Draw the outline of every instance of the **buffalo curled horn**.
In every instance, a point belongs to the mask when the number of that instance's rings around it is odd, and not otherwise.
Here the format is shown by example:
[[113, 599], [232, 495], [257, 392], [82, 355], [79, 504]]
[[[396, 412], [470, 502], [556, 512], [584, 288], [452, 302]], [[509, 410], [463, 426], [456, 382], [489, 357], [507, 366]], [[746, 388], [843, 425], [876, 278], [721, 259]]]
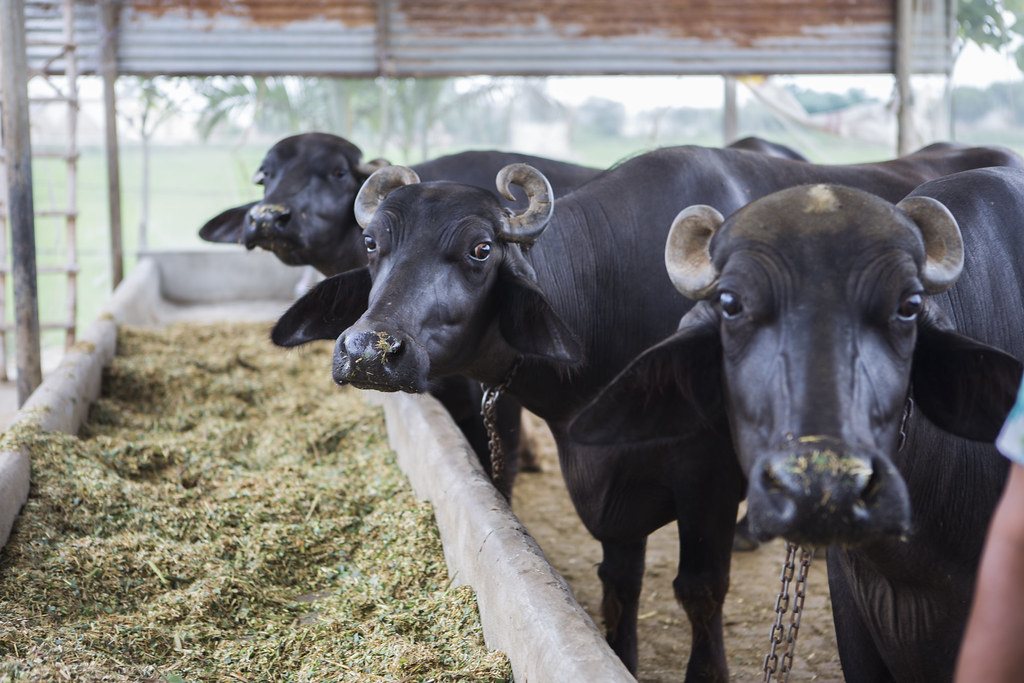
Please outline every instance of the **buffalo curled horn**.
[[925, 248], [926, 260], [919, 276], [927, 294], [934, 294], [944, 292], [955, 283], [963, 268], [964, 262], [964, 248], [961, 234], [955, 218], [945, 206], [933, 198], [921, 196], [905, 198], [895, 206], [901, 210], [916, 224], [921, 233]]
[[381, 168], [373, 172], [360, 189], [356, 197], [354, 207], [355, 217], [360, 226], [364, 229], [368, 226], [381, 201], [392, 191], [402, 186], [421, 182], [418, 173], [407, 167], [395, 165]]
[[549, 182], [541, 172], [526, 163], [515, 163], [504, 167], [497, 175], [496, 184], [498, 191], [509, 200], [515, 200], [509, 184], [516, 184], [523, 188], [530, 203], [523, 213], [511, 216], [504, 220], [498, 235], [503, 240], [529, 246], [533, 244], [548, 225], [553, 212], [553, 192]]
[[667, 240], [665, 255], [665, 263], [670, 279], [678, 291], [690, 299], [699, 300], [707, 298], [712, 294], [718, 278], [718, 273], [711, 260], [709, 249], [711, 238], [724, 221], [722, 214], [713, 207], [706, 205], [693, 205], [679, 212], [671, 225]]

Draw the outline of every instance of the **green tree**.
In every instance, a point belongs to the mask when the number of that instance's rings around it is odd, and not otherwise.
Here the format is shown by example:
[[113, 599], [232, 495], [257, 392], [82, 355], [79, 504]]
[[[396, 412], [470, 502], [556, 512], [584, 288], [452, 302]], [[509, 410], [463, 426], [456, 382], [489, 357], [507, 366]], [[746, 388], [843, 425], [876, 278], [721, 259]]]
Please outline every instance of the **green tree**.
[[391, 115], [389, 130], [398, 137], [398, 142], [403, 158], [407, 160], [414, 158], [413, 148], [419, 143], [417, 153], [422, 160], [430, 156], [431, 135], [439, 119], [446, 98], [450, 99], [454, 92], [451, 79], [425, 78], [392, 79], [388, 83], [389, 111]]
[[1015, 46], [1015, 58], [1019, 69], [1024, 70], [1024, 45], [1021, 41], [1024, 36], [1024, 23], [1020, 20], [1024, 13], [1024, 0], [959, 0], [957, 9], [958, 35], [962, 46], [971, 41], [983, 48], [990, 48], [997, 51]]
[[953, 113], [956, 123], [974, 123], [992, 111], [994, 107], [990, 90], [969, 86], [962, 86], [953, 89]]
[[1009, 113], [1014, 123], [1018, 125], [1024, 123], [1024, 84], [1017, 82], [999, 82], [991, 84], [990, 88], [996, 108], [1002, 109]]
[[577, 121], [580, 127], [589, 129], [600, 135], [607, 136], [619, 136], [626, 121], [626, 108], [621, 102], [599, 97], [590, 97], [578, 107], [576, 111]]
[[315, 130], [333, 133], [351, 140], [367, 138], [379, 130], [380, 100], [380, 89], [374, 80], [350, 78], [297, 78], [291, 106], [300, 113], [300, 124], [305, 131]]
[[804, 109], [811, 114], [846, 108], [853, 105], [874, 101], [862, 88], [852, 88], [843, 93], [823, 92], [802, 88], [789, 84], [787, 87]]
[[547, 92], [546, 78], [498, 78], [463, 81], [436, 78], [370, 79], [216, 77], [194, 82], [195, 91], [204, 101], [199, 113], [198, 132], [206, 140], [215, 129], [232, 131], [243, 142], [250, 132], [277, 135], [318, 130], [344, 136], [363, 148], [366, 157], [398, 155], [398, 161], [409, 164], [436, 155], [439, 149], [457, 147], [468, 142], [506, 146], [514, 120], [551, 121], [561, 116], [563, 107]]
[[197, 92], [207, 100], [200, 113], [198, 124], [199, 134], [207, 140], [215, 128], [225, 126], [239, 129], [244, 139], [251, 130], [293, 130], [298, 126], [300, 115], [294, 106], [287, 79], [282, 77], [262, 78], [245, 77], [217, 77], [198, 81]]
[[123, 107], [119, 109], [119, 116], [140, 135], [142, 158], [141, 181], [141, 196], [138, 235], [138, 249], [148, 248], [148, 234], [150, 187], [150, 157], [152, 137], [159, 127], [177, 113], [179, 104], [174, 96], [174, 86], [173, 79], [158, 77], [123, 77], [119, 83], [122, 99], [135, 99], [135, 106], [127, 108]]

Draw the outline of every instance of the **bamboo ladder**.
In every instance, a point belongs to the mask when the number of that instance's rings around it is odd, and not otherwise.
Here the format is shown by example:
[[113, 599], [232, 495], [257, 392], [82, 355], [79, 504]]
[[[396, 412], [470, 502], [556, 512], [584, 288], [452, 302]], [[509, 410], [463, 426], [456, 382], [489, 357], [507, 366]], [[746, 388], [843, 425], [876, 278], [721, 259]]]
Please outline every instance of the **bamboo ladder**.
[[[37, 59], [30, 59], [28, 79], [40, 79], [48, 88], [48, 93], [30, 97], [30, 106], [37, 111], [44, 107], [64, 107], [65, 136], [63, 149], [33, 147], [33, 159], [56, 159], [64, 161], [66, 190], [63, 206], [56, 206], [57, 201], [50, 201], [47, 208], [41, 209], [36, 204], [35, 217], [64, 222], [63, 241], [58, 230], [57, 244], [46, 246], [46, 252], [41, 251], [37, 242], [37, 255], [44, 254], [45, 262], [37, 267], [37, 277], [65, 276], [66, 290], [62, 317], [58, 311], [40, 310], [40, 330], [63, 330], [65, 351], [75, 343], [77, 307], [77, 281], [79, 271], [77, 241], [77, 167], [79, 155], [77, 142], [78, 100], [78, 71], [74, 30], [74, 0], [63, 0], [61, 4], [25, 2], [26, 24], [33, 22], [58, 26], [53, 39], [34, 39], [27, 41], [26, 48]], [[8, 381], [9, 336], [15, 331], [8, 312], [8, 281], [12, 266], [10, 262], [6, 173], [6, 161], [0, 146], [0, 200], [0, 381]], [[59, 81], [53, 76], [62, 72], [63, 80]]]

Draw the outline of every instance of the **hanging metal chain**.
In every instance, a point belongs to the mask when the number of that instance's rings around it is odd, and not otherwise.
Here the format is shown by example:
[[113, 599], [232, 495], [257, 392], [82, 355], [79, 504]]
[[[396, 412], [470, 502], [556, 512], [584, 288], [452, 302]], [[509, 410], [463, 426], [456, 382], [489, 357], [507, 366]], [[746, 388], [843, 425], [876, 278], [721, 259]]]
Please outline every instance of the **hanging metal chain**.
[[[793, 663], [796, 642], [803, 610], [808, 576], [814, 552], [813, 548], [801, 547], [800, 563], [794, 587], [793, 602], [788, 633], [783, 625], [784, 616], [790, 607], [790, 586], [796, 569], [795, 558], [798, 545], [787, 541], [786, 554], [781, 574], [781, 589], [775, 603], [776, 619], [770, 634], [770, 649], [765, 658], [763, 668], [764, 674], [763, 683], [769, 683], [776, 674], [777, 680], [783, 683], [788, 680]], [[783, 642], [784, 638], [787, 645], [780, 662], [777, 649]]]
[[484, 387], [481, 412], [485, 427], [487, 431], [491, 462], [491, 475], [492, 481], [500, 493], [508, 500], [511, 495], [511, 483], [508, 479], [506, 472], [506, 460], [504, 448], [497, 426], [497, 412], [496, 407], [501, 395], [509, 386], [515, 373], [521, 363], [521, 357], [517, 357], [510, 368], [504, 379], [499, 385], [492, 387]]
[[904, 410], [899, 429], [897, 448], [897, 452], [902, 451], [906, 443], [907, 437], [907, 423], [912, 418], [914, 411], [914, 402], [912, 396], [908, 396], [905, 405]]

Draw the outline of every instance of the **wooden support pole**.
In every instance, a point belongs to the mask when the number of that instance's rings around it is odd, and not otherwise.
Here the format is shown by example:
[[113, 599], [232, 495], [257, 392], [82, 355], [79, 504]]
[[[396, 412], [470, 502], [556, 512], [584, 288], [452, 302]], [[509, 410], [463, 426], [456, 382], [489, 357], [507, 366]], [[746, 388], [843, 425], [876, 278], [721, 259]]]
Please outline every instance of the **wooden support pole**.
[[724, 80], [723, 130], [723, 146], [736, 141], [738, 134], [738, 115], [737, 92], [737, 81], [735, 77], [725, 75]]
[[15, 306], [18, 406], [22, 406], [42, 380], [34, 220], [34, 211], [28, 98], [24, 8], [23, 0], [0, 0], [0, 46], [3, 69], [3, 135], [8, 171], [7, 175], [9, 216], [12, 236], [13, 280]]
[[917, 135], [913, 120], [914, 100], [911, 84], [914, 26], [913, 0], [896, 0], [896, 38], [894, 68], [898, 98], [897, 125], [897, 154], [902, 155], [910, 153], [916, 146]]
[[100, 0], [101, 33], [100, 72], [103, 78], [104, 90], [108, 200], [110, 224], [110, 242], [112, 287], [116, 287], [123, 279], [124, 271], [118, 143], [116, 117], [116, 97], [115, 86], [118, 75], [116, 41], [118, 26], [119, 4], [116, 0]]

